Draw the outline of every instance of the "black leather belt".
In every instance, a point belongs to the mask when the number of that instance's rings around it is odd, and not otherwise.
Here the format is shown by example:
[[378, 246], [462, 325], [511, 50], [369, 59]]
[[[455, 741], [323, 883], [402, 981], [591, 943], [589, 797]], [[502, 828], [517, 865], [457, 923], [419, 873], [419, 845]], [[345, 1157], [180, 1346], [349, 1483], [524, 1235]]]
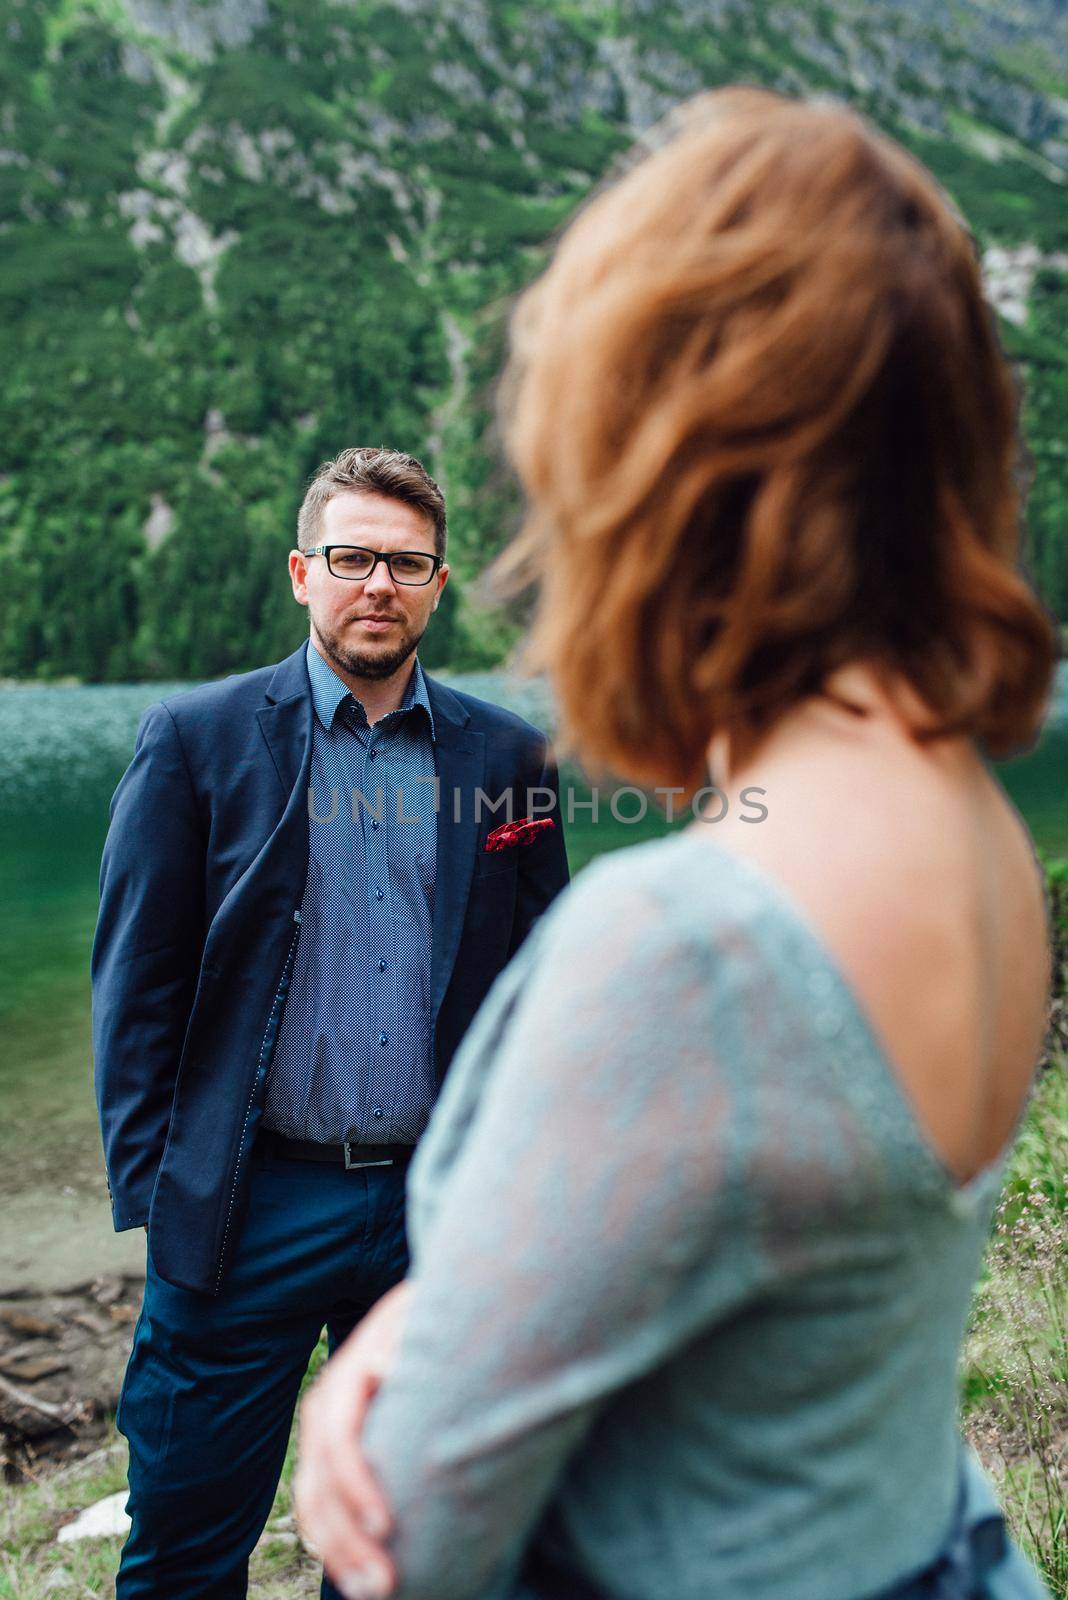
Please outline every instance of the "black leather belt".
[[351, 1143], [331, 1144], [287, 1139], [270, 1130], [263, 1130], [257, 1140], [257, 1149], [269, 1155], [290, 1159], [342, 1165], [346, 1170], [370, 1166], [384, 1166], [406, 1163], [414, 1153], [413, 1145]]

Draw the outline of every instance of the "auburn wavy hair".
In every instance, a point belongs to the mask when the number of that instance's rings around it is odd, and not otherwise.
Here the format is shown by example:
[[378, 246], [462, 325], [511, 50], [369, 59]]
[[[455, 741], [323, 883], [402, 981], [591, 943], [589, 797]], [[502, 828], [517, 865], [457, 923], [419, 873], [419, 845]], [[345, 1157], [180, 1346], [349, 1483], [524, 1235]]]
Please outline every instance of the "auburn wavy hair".
[[522, 667], [549, 673], [558, 701], [560, 751], [636, 781], [698, 786], [712, 733], [730, 731], [733, 752], [748, 750], [776, 720], [846, 663], [867, 662], [887, 686], [902, 674], [932, 714], [911, 726], [916, 739], [971, 734], [996, 758], [1026, 746], [1038, 732], [1058, 652], [1054, 622], [1019, 572], [1017, 395], [984, 294], [973, 241], [952, 204], [923, 166], [847, 107], [729, 87], [698, 96], [677, 111], [658, 145], [597, 191], [567, 228], [546, 271], [516, 302], [500, 401], [504, 437], [529, 505], [520, 533], [489, 570], [492, 591], [510, 595], [535, 583], [538, 594]]

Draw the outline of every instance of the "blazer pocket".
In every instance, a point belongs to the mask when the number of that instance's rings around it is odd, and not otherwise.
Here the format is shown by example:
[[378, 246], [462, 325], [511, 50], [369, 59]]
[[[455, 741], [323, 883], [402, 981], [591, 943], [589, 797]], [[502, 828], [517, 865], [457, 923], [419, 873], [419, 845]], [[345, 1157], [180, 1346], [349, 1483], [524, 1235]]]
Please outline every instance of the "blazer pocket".
[[515, 872], [520, 847], [512, 847], [497, 851], [481, 850], [477, 856], [475, 873], [477, 880]]

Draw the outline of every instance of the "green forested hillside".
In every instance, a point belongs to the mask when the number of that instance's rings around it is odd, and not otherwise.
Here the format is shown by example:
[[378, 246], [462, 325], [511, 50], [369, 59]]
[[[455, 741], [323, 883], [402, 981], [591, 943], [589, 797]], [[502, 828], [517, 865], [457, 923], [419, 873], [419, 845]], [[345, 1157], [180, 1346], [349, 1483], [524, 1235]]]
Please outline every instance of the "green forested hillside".
[[468, 604], [476, 574], [512, 530], [516, 503], [486, 433], [507, 297], [539, 267], [547, 239], [616, 154], [673, 102], [702, 86], [740, 79], [848, 97], [923, 156], [957, 197], [981, 240], [1008, 347], [1025, 368], [1027, 437], [1036, 470], [1029, 515], [1030, 563], [1047, 600], [1068, 620], [1068, 25], [1064, 0], [1016, 0], [1011, 6], [739, 0], [350, 0], [7, 0], [0, 35], [0, 676], [207, 677], [268, 661], [297, 643], [304, 620], [289, 596], [283, 567], [305, 478], [320, 459], [347, 443], [390, 443], [423, 456], [449, 493], [453, 579], [424, 653], [429, 664], [478, 667], [500, 660], [516, 626]]

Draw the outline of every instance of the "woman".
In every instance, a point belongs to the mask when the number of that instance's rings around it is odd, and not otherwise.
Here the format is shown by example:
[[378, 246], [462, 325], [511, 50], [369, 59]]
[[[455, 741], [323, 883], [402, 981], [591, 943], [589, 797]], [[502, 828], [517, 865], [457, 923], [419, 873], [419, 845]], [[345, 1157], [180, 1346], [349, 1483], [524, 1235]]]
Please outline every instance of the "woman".
[[[565, 746], [635, 782], [692, 791], [710, 776], [725, 794], [678, 834], [598, 861], [550, 908], [488, 998], [453, 1069], [410, 1178], [413, 1273], [331, 1365], [306, 1409], [297, 1504], [343, 1593], [441, 1600], [898, 1600], [1038, 1597], [1042, 1586], [1004, 1534], [987, 1482], [957, 1434], [955, 1374], [965, 1320], [1007, 1151], [1019, 1124], [1048, 1016], [1049, 940], [1041, 877], [1025, 827], [987, 764], [1034, 738], [1056, 658], [1051, 622], [1016, 572], [1015, 403], [968, 235], [928, 173], [849, 110], [733, 88], [693, 102], [672, 139], [586, 207], [515, 316], [508, 439], [531, 510], [504, 572], [540, 583], [530, 656], [553, 677]], [[768, 815], [756, 825], [736, 802], [758, 788]]]

